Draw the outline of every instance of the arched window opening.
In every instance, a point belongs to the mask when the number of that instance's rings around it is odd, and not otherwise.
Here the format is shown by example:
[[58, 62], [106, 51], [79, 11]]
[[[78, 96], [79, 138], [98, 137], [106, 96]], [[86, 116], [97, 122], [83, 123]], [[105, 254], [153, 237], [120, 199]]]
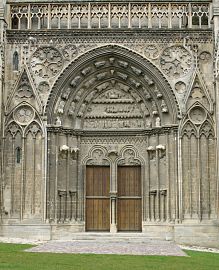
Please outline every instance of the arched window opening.
[[16, 163], [19, 164], [21, 163], [22, 151], [20, 147], [17, 147], [16, 150]]
[[19, 21], [17, 17], [13, 17], [12, 20], [12, 29], [18, 29], [18, 23]]
[[13, 69], [14, 71], [18, 71], [19, 61], [18, 57], [18, 53], [16, 50], [13, 55]]

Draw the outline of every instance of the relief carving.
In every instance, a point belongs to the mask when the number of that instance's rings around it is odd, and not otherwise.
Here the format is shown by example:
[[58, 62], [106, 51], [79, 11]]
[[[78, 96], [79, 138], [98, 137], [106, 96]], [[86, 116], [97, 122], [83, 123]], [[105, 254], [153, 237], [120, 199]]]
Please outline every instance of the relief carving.
[[154, 81], [151, 79], [146, 75], [144, 75], [144, 78], [148, 85], [150, 86], [154, 84]]
[[132, 85], [137, 88], [139, 88], [141, 85], [142, 84], [138, 82], [134, 79], [130, 78], [130, 81], [131, 85]]
[[68, 100], [69, 96], [71, 92], [71, 88], [68, 88], [63, 92], [62, 97], [63, 99]]
[[156, 127], [161, 127], [161, 122], [160, 117], [156, 117], [155, 124]]
[[109, 163], [107, 159], [105, 157], [104, 153], [101, 149], [97, 149], [93, 151], [92, 154], [92, 159], [90, 159], [87, 161], [87, 165], [109, 165]]
[[209, 52], [205, 51], [201, 53], [200, 53], [199, 57], [200, 61], [207, 62], [211, 60], [211, 54]]
[[105, 66], [106, 62], [107, 61], [97, 61], [99, 62], [95, 62], [94, 64], [96, 68], [99, 68]]
[[128, 67], [128, 63], [124, 61], [120, 61], [122, 60], [118, 61], [118, 63], [121, 67], [126, 68]]
[[140, 163], [138, 159], [137, 161], [134, 150], [130, 149], [126, 149], [128, 150], [125, 150], [123, 154], [123, 158], [120, 160], [119, 160], [118, 164], [121, 165], [140, 165]]
[[32, 97], [33, 95], [33, 91], [28, 78], [26, 71], [24, 71], [21, 77], [17, 91], [16, 96], [17, 98], [24, 99], [28, 99]]
[[34, 112], [32, 108], [26, 105], [23, 105], [21, 106], [15, 110], [14, 114], [14, 118], [18, 123], [22, 125], [26, 125], [32, 121], [34, 117]]
[[184, 47], [180, 46], [172, 46], [167, 48], [166, 48], [161, 56], [160, 60], [160, 64], [162, 69], [168, 76], [175, 77], [177, 78], [187, 74], [191, 69], [192, 67], [192, 56]]
[[62, 99], [59, 103], [57, 110], [58, 115], [59, 114], [63, 114], [64, 112], [65, 101], [63, 100]]
[[154, 100], [152, 100], [152, 106], [151, 104], [152, 110], [153, 115], [158, 115], [158, 111], [157, 106]]
[[138, 76], [142, 74], [142, 71], [139, 69], [133, 66], [131, 66], [132, 71]]
[[84, 102], [81, 106], [77, 116], [79, 117], [83, 117], [84, 113], [86, 109], [86, 105]]
[[65, 46], [62, 50], [63, 55], [66, 59], [70, 60], [76, 57], [79, 53], [77, 46], [72, 44], [69, 44]]
[[82, 75], [86, 76], [87, 75], [91, 72], [92, 68], [90, 67], [88, 67], [86, 68], [81, 71]]
[[76, 108], [76, 105], [74, 101], [73, 101], [70, 106], [68, 113], [69, 116], [73, 116]]
[[160, 51], [158, 47], [154, 44], [148, 44], [145, 48], [144, 46], [143, 53], [146, 57], [150, 59], [154, 59], [158, 58], [159, 54], [159, 50]]
[[143, 88], [143, 90], [144, 96], [146, 100], [150, 100], [151, 98], [151, 96], [147, 90], [148, 89]]
[[70, 84], [72, 87], [76, 87], [78, 85], [81, 78], [80, 76], [76, 76], [71, 82]]
[[180, 81], [175, 84], [175, 89], [178, 94], [184, 94], [186, 90], [186, 84], [184, 82]]
[[118, 77], [119, 77], [124, 80], [126, 80], [128, 77], [128, 75], [120, 72], [117, 72]]
[[30, 63], [31, 68], [34, 74], [39, 77], [48, 79], [55, 76], [62, 70], [63, 64], [63, 60], [61, 55], [59, 51], [56, 49], [52, 47], [44, 47], [36, 50], [32, 56]]
[[157, 98], [161, 98], [162, 96], [161, 92], [159, 90], [155, 84], [155, 86], [154, 91], [156, 95]]
[[167, 113], [168, 112], [168, 108], [164, 100], [162, 100], [161, 105], [161, 110], [163, 113]]
[[189, 116], [192, 122], [198, 125], [202, 123], [206, 118], [206, 114], [205, 110], [201, 107], [200, 106], [196, 106], [192, 108], [189, 113]]

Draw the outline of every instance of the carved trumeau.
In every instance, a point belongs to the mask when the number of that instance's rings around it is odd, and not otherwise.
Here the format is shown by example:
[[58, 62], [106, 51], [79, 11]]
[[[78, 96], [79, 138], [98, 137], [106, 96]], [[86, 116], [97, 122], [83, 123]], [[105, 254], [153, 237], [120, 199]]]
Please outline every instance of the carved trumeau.
[[[120, 85], [116, 84], [107, 90], [95, 97], [96, 91], [90, 93], [85, 99], [86, 102], [91, 102], [86, 110], [86, 105], [82, 104], [79, 111], [78, 116], [83, 117], [84, 112], [86, 111], [84, 118], [84, 127], [87, 128], [113, 129], [120, 128], [144, 128], [144, 117], [150, 116], [149, 110], [148, 110], [146, 105], [142, 102], [140, 108], [137, 104], [142, 100], [140, 96], [132, 89], [122, 87], [121, 82]], [[124, 92], [121, 88], [127, 90]]]

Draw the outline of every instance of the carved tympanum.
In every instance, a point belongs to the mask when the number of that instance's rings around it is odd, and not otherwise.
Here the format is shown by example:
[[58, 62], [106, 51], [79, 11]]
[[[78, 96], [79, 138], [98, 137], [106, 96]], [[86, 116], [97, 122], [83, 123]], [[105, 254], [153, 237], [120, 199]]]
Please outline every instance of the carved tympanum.
[[126, 149], [128, 150], [125, 150], [123, 154], [123, 158], [117, 163], [120, 165], [140, 165], [140, 163], [138, 159], [136, 158], [134, 150], [130, 149]]
[[122, 87], [123, 90], [121, 90], [121, 84], [110, 87], [109, 86], [109, 90], [105, 91], [96, 97], [97, 91], [92, 92], [85, 98], [85, 102], [91, 102], [87, 108], [84, 102], [81, 106], [77, 117], [84, 117], [84, 127], [87, 128], [113, 129], [122, 128], [141, 128], [145, 127], [144, 117], [148, 117], [150, 115], [149, 112], [138, 93], [128, 87]]
[[100, 149], [95, 149], [92, 153], [92, 158], [87, 161], [87, 165], [109, 165], [109, 164], [108, 160], [106, 160], [104, 152]]

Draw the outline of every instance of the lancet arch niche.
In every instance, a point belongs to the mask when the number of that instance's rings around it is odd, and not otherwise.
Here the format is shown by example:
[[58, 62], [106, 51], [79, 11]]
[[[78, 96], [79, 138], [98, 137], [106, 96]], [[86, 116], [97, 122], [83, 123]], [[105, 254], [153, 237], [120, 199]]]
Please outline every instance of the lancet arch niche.
[[[160, 71], [148, 61], [130, 50], [114, 45], [110, 45], [95, 49], [83, 55], [70, 64], [57, 81], [52, 90], [46, 109], [48, 125], [48, 148], [47, 193], [47, 219], [62, 222], [68, 222], [75, 226], [76, 230], [95, 230], [118, 231], [117, 220], [120, 220], [119, 230], [129, 231], [134, 230], [140, 231], [145, 229], [147, 224], [159, 220], [166, 222], [174, 220], [179, 216], [176, 182], [177, 172], [177, 140], [179, 109], [175, 96], [170, 86]], [[85, 164], [82, 160], [87, 160], [91, 149], [101, 147], [104, 151], [97, 151], [92, 159], [93, 163]], [[108, 199], [107, 208], [109, 212], [100, 217], [95, 214], [101, 212], [105, 202], [101, 201], [101, 197]], [[123, 150], [127, 147], [131, 148], [126, 152], [126, 157], [121, 164], [116, 162], [123, 154]], [[118, 218], [117, 206], [124, 196], [128, 203], [120, 203], [119, 213], [124, 216]], [[135, 162], [136, 156], [141, 157], [142, 163]], [[97, 195], [96, 192], [100, 186], [104, 187]], [[134, 216], [137, 212], [141, 213], [136, 220]], [[88, 200], [93, 201], [93, 205], [88, 205]], [[131, 200], [139, 201], [132, 205]], [[104, 160], [111, 161], [106, 164]], [[88, 216], [87, 212], [94, 214]], [[136, 187], [136, 193], [132, 192]], [[133, 212], [133, 216], [127, 215]], [[133, 147], [135, 151], [129, 150]], [[86, 211], [87, 206], [90, 210]]]

